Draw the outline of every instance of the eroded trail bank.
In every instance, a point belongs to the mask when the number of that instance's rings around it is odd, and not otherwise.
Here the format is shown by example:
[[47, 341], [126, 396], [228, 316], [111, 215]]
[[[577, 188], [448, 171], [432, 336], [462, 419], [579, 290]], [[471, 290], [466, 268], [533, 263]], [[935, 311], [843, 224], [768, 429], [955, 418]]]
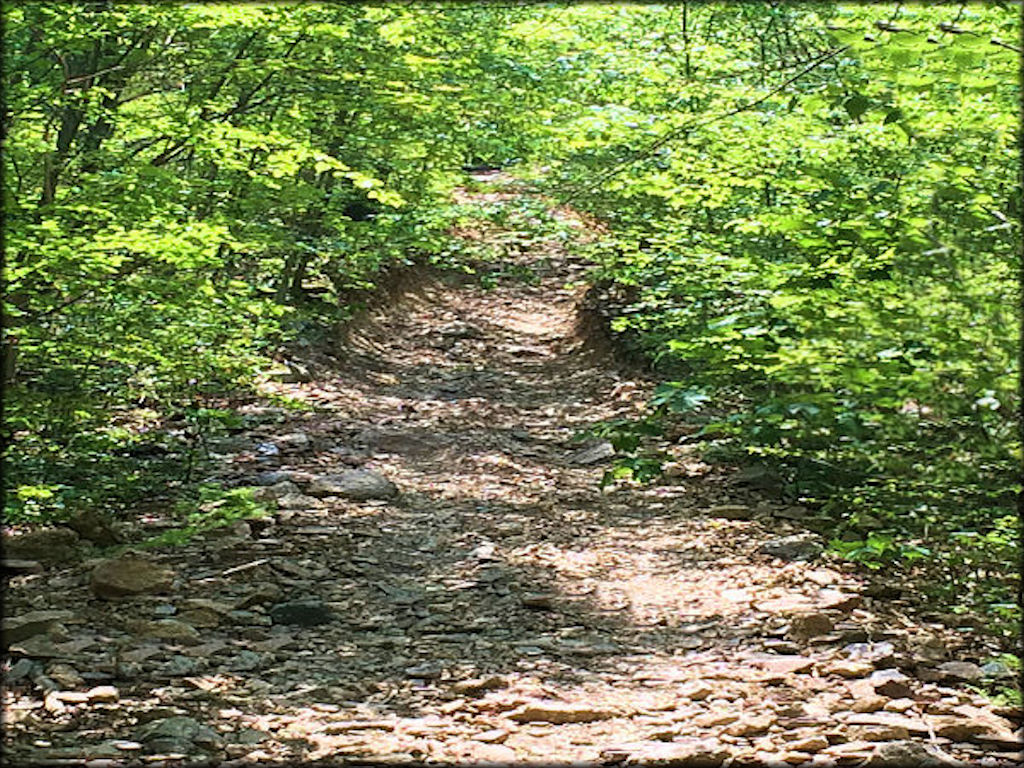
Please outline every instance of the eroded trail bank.
[[43, 630], [22, 629], [11, 652], [5, 738], [12, 762], [106, 758], [125, 764], [157, 760], [315, 761], [594, 762], [841, 764], [967, 761], [1010, 765], [1016, 748], [1014, 710], [992, 706], [966, 686], [977, 674], [954, 631], [918, 622], [896, 601], [875, 598], [793, 521], [799, 512], [767, 498], [681, 449], [675, 478], [653, 487], [602, 492], [598, 483], [608, 457], [603, 446], [573, 442], [576, 432], [600, 420], [636, 413], [651, 387], [578, 334], [581, 265], [550, 240], [521, 254], [522, 275], [487, 291], [476, 282], [425, 276], [354, 328], [333, 371], [313, 381], [269, 387], [317, 408], [306, 414], [265, 407], [249, 412], [257, 427], [217, 446], [223, 478], [258, 487], [278, 508], [272, 522], [242, 524], [150, 556], [166, 573], [154, 578], [153, 594], [100, 600], [89, 585], [93, 562], [11, 579], [7, 616], [55, 610]]

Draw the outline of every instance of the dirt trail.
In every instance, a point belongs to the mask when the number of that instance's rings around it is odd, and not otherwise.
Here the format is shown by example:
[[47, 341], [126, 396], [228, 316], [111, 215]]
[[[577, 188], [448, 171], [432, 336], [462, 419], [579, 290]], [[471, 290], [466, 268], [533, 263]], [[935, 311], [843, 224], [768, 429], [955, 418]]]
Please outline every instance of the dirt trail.
[[[957, 659], [957, 633], [914, 621], [899, 604], [870, 598], [855, 577], [802, 540], [783, 503], [759, 496], [680, 448], [676, 477], [654, 487], [601, 491], [602, 451], [572, 441], [573, 434], [599, 420], [635, 413], [652, 385], [622, 370], [577, 334], [579, 290], [565, 285], [581, 278], [584, 269], [550, 241], [520, 255], [533, 280], [507, 279], [489, 291], [472, 282], [428, 278], [367, 318], [346, 342], [337, 370], [312, 382], [267, 386], [318, 408], [314, 414], [253, 410], [259, 427], [220, 447], [224, 476], [245, 484], [295, 483], [266, 493], [281, 497], [274, 525], [240, 526], [157, 556], [178, 573], [171, 594], [105, 602], [89, 594], [87, 566], [13, 580], [9, 596], [12, 611], [70, 608], [74, 616], [50, 642], [56, 653], [35, 657], [61, 692], [112, 683], [120, 701], [51, 696], [44, 703], [38, 673], [29, 673], [8, 692], [7, 746], [16, 760], [104, 758], [131, 764], [147, 753], [238, 761], [325, 760], [715, 764], [725, 761], [815, 765], [969, 760], [1011, 765], [1015, 725], [963, 684], [974, 671], [942, 664]], [[357, 502], [307, 493], [314, 478], [358, 465], [396, 483], [398, 498]], [[316, 599], [332, 620], [309, 626], [281, 621], [273, 606], [295, 599]], [[200, 631], [161, 639], [144, 620], [187, 623]]]

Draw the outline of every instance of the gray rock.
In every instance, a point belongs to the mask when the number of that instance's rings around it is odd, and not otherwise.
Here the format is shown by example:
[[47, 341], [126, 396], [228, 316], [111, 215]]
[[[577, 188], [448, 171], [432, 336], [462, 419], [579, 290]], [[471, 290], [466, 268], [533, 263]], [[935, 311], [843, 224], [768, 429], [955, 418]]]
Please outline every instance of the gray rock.
[[773, 510], [771, 514], [775, 517], [779, 518], [795, 520], [804, 520], [810, 515], [809, 511], [804, 507], [798, 506], [792, 506]]
[[71, 528], [56, 527], [54, 528], [43, 528], [25, 533], [19, 536], [4, 537], [4, 546], [6, 556], [18, 560], [34, 560], [46, 564], [55, 564], [77, 560], [80, 554], [80, 536]]
[[80, 744], [68, 747], [51, 747], [44, 750], [42, 754], [49, 761], [55, 761], [58, 765], [65, 764], [69, 761], [73, 764], [96, 760], [98, 764], [108, 763], [113, 759], [124, 757], [124, 753], [111, 741], [94, 744]]
[[219, 454], [233, 454], [248, 450], [252, 446], [250, 438], [243, 435], [238, 436], [233, 436], [214, 438], [208, 441], [208, 445], [211, 452]]
[[615, 450], [613, 446], [610, 442], [605, 441], [583, 448], [573, 453], [568, 457], [568, 461], [573, 464], [580, 465], [590, 465], [600, 463], [609, 460], [615, 456]]
[[233, 604], [226, 601], [203, 598], [189, 598], [182, 601], [181, 606], [184, 610], [207, 609], [223, 615], [228, 613], [233, 608]]
[[248, 672], [259, 668], [262, 664], [262, 656], [258, 653], [247, 650], [242, 650], [228, 662], [227, 667], [230, 671], [239, 672]]
[[211, 608], [203, 607], [188, 609], [179, 614], [179, 620], [193, 627], [206, 629], [218, 627], [220, 623], [222, 615], [229, 611], [219, 612]]
[[404, 671], [407, 676], [412, 678], [427, 679], [439, 679], [444, 671], [442, 665], [436, 662], [426, 662], [419, 665], [408, 667]]
[[5, 682], [9, 685], [31, 675], [38, 674], [41, 670], [40, 664], [27, 658], [21, 658], [16, 661], [4, 676]]
[[173, 677], [182, 677], [192, 675], [198, 672], [200, 667], [200, 663], [197, 659], [181, 655], [176, 655], [171, 657], [168, 661], [160, 666], [160, 671], [164, 676]]
[[63, 658], [67, 656], [67, 652], [55, 644], [51, 638], [43, 635], [37, 635], [16, 643], [12, 643], [11, 650], [21, 656], [44, 659], [49, 658]]
[[[274, 486], [284, 482], [295, 483], [303, 483], [308, 482], [312, 479], [312, 475], [304, 472], [292, 470], [271, 470], [257, 473], [252, 481], [257, 485], [262, 486]], [[295, 488], [296, 493], [299, 489]]]
[[557, 648], [560, 652], [565, 653], [588, 657], [606, 655], [612, 655], [620, 652], [620, 648], [615, 643], [599, 641], [590, 642], [582, 640], [575, 640], [567, 639], [558, 643]]
[[58, 622], [67, 620], [73, 617], [73, 612], [65, 610], [41, 610], [26, 613], [19, 616], [9, 616], [3, 618], [2, 627], [2, 641], [5, 648], [11, 644], [20, 642], [36, 635], [44, 634], [50, 631]]
[[313, 626], [331, 622], [335, 620], [334, 614], [322, 601], [315, 599], [303, 599], [280, 603], [272, 607], [269, 612], [270, 617], [274, 624], [288, 624], [302, 626]]
[[997, 680], [1010, 679], [1015, 677], [1015, 673], [1006, 665], [997, 661], [991, 661], [981, 666], [981, 670], [986, 677]]
[[170, 589], [175, 572], [157, 565], [144, 556], [137, 553], [127, 553], [118, 558], [104, 561], [97, 565], [91, 576], [91, 589], [96, 596], [105, 599], [113, 599], [121, 597], [164, 592]]
[[[301, 492], [299, 486], [290, 480], [281, 480], [275, 483], [258, 488], [253, 491], [253, 499], [261, 502], [276, 501], [284, 497], [291, 495], [299, 495]], [[272, 472], [267, 474], [273, 475], [286, 474], [283, 473]]]
[[707, 513], [709, 517], [715, 517], [732, 520], [750, 520], [753, 516], [756, 510], [746, 505], [732, 504], [714, 506], [710, 508]]
[[924, 745], [917, 741], [901, 740], [888, 742], [878, 745], [870, 758], [866, 761], [865, 765], [872, 766], [926, 766], [936, 766], [944, 764], [948, 764], [948, 760], [944, 760], [932, 752]]
[[803, 561], [815, 559], [823, 552], [823, 547], [818, 536], [812, 533], [803, 533], [774, 539], [764, 543], [757, 552], [784, 560]]
[[223, 740], [214, 730], [192, 718], [185, 716], [174, 716], [153, 721], [144, 725], [135, 732], [135, 739], [144, 744], [151, 752], [191, 752], [194, 746], [207, 750], [217, 749], [223, 746]]
[[263, 731], [250, 728], [243, 728], [234, 734], [234, 741], [239, 744], [254, 745], [261, 743], [270, 738], [270, 734]]
[[731, 483], [766, 490], [772, 490], [782, 488], [783, 480], [779, 474], [767, 466], [755, 464], [742, 468], [730, 478]]
[[42, 564], [35, 560], [31, 560], [8, 558], [0, 559], [0, 570], [6, 573], [15, 575], [34, 574], [44, 573], [44, 569]]
[[124, 542], [123, 536], [115, 527], [111, 517], [93, 509], [88, 509], [77, 513], [68, 520], [66, 525], [84, 538], [101, 547], [110, 546]]
[[200, 632], [193, 626], [177, 619], [158, 619], [158, 620], [138, 622], [132, 625], [132, 629], [138, 634], [143, 637], [179, 642], [194, 643], [201, 638]]
[[312, 442], [309, 436], [302, 432], [297, 432], [279, 436], [274, 442], [281, 451], [302, 451], [311, 447]]
[[256, 585], [254, 590], [236, 603], [236, 609], [245, 609], [255, 605], [265, 605], [273, 603], [280, 599], [282, 592], [281, 588], [276, 584], [272, 582], [264, 582]]
[[262, 457], [274, 457], [279, 456], [280, 450], [277, 445], [271, 442], [261, 442], [255, 446], [256, 453]]
[[307, 495], [299, 493], [290, 493], [278, 498], [276, 502], [279, 509], [286, 510], [316, 509], [324, 507], [324, 502], [314, 496]]
[[268, 625], [272, 623], [271, 617], [266, 615], [260, 614], [253, 611], [238, 609], [228, 612], [227, 618], [234, 623], [241, 625]]
[[976, 682], [985, 677], [985, 673], [982, 668], [975, 664], [967, 662], [957, 661], [949, 661], [939, 665], [937, 669], [942, 674], [943, 679], [956, 681], [971, 682]]
[[438, 436], [411, 433], [407, 431], [374, 429], [361, 432], [357, 439], [368, 446], [373, 452], [411, 456], [424, 456], [436, 453], [446, 447], [449, 441]]
[[844, 654], [851, 660], [863, 660], [881, 666], [891, 663], [895, 658], [895, 647], [891, 642], [884, 641], [875, 643], [863, 642], [851, 643], [842, 649]]
[[335, 474], [320, 476], [311, 483], [309, 493], [316, 496], [324, 496], [331, 495], [358, 501], [377, 499], [391, 499], [398, 495], [398, 488], [389, 480], [378, 473], [363, 469], [352, 469]]

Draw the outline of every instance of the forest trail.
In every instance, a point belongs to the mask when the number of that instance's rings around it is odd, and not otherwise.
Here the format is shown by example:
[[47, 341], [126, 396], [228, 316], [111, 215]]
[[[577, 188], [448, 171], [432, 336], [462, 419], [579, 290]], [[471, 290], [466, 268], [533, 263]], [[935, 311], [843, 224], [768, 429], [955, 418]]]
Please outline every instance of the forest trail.
[[[144, 752], [250, 763], [280, 761], [717, 764], [730, 760], [797, 765], [1013, 763], [1014, 724], [966, 686], [973, 666], [956, 660], [961, 641], [954, 631], [916, 621], [897, 600], [876, 599], [850, 571], [825, 557], [794, 520], [800, 512], [741, 483], [679, 446], [676, 475], [662, 484], [604, 492], [598, 485], [608, 458], [605, 447], [572, 441], [576, 433], [600, 420], [636, 414], [653, 386], [579, 334], [579, 287], [586, 267], [549, 240], [519, 254], [521, 279], [504, 279], [488, 291], [475, 282], [426, 277], [371, 313], [349, 336], [334, 372], [305, 383], [270, 383], [266, 389], [317, 406], [309, 413], [260, 408], [250, 414], [263, 423], [231, 444], [217, 445], [226, 479], [266, 487], [279, 506], [273, 522], [243, 524], [152, 555], [177, 574], [170, 594], [106, 602], [91, 597], [87, 567], [66, 568], [50, 578], [22, 577], [9, 597], [14, 611], [67, 609], [66, 635], [36, 653], [60, 692], [112, 684], [118, 693], [47, 696], [25, 687], [9, 702], [8, 747], [13, 758], [79, 761], [90, 756], [131, 764]], [[317, 489], [317, 480], [357, 466], [396, 484], [397, 497], [354, 501]], [[480, 195], [493, 204], [512, 193]]]

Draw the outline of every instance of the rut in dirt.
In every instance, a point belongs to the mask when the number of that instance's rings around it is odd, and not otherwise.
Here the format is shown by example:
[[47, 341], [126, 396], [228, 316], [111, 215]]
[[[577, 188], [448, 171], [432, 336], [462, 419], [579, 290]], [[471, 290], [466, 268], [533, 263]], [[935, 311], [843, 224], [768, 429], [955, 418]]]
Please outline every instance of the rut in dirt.
[[[203, 538], [157, 556], [178, 573], [171, 595], [114, 603], [92, 600], [81, 568], [15, 595], [28, 606], [76, 606], [79, 635], [104, 642], [80, 647], [73, 663], [109, 670], [120, 691], [117, 707], [79, 711], [71, 726], [49, 730], [50, 747], [31, 746], [43, 721], [22, 720], [7, 732], [8, 744], [23, 756], [99, 754], [114, 738], [199, 761], [212, 755], [245, 763], [291, 760], [359, 761], [720, 763], [726, 760], [825, 765], [884, 760], [979, 759], [1009, 765], [1016, 745], [1008, 715], [966, 688], [957, 634], [916, 621], [898, 600], [875, 600], [849, 569], [823, 558], [821, 543], [800, 530], [798, 510], [736, 482], [727, 470], [702, 463], [693, 446], [673, 446], [674, 475], [651, 487], [599, 487], [610, 458], [607, 446], [574, 438], [599, 421], [639, 415], [653, 384], [619, 365], [607, 346], [594, 341], [579, 313], [586, 267], [551, 239], [519, 255], [519, 275], [488, 290], [471, 279], [421, 271], [349, 332], [330, 371], [307, 383], [271, 384], [266, 389], [316, 406], [306, 415], [261, 408], [265, 421], [233, 444], [218, 446], [224, 480], [260, 486], [278, 508], [273, 521]], [[318, 479], [355, 467], [381, 475], [398, 486], [398, 497], [355, 501], [316, 491]], [[162, 614], [195, 619], [208, 609], [196, 635], [155, 639], [140, 622]], [[203, 728], [153, 740], [152, 726], [177, 717]], [[479, 198], [493, 204], [513, 195], [493, 193]]]

